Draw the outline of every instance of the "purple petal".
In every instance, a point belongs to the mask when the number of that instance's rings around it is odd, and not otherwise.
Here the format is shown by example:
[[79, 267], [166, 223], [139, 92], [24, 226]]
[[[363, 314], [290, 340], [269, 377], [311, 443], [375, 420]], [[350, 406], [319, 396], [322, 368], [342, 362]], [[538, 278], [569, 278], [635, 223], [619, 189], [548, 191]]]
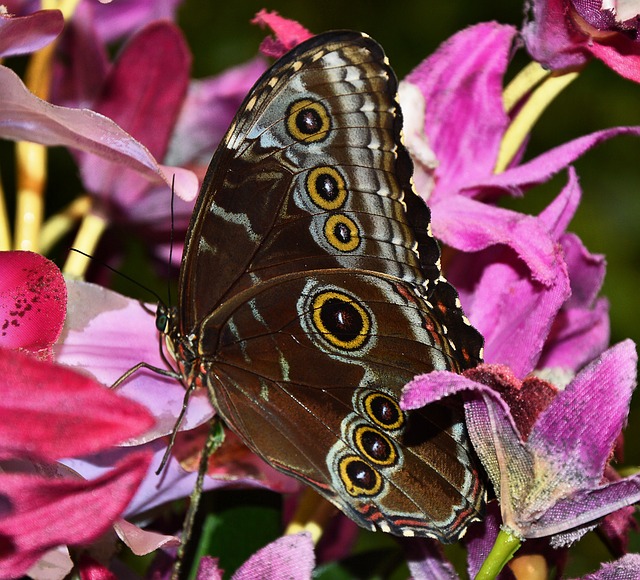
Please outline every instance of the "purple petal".
[[492, 206], [460, 196], [452, 196], [444, 201], [431, 204], [432, 218], [434, 235], [448, 245], [466, 252], [475, 252], [497, 244], [509, 245], [528, 266], [534, 279], [545, 285], [550, 285], [556, 277], [557, 261], [557, 253], [544, 225], [538, 218], [509, 210]]
[[469, 528], [467, 533], [464, 538], [464, 542], [467, 548], [467, 571], [470, 578], [475, 578], [496, 540], [500, 529], [501, 522], [499, 507], [497, 501], [492, 501], [487, 504], [485, 517], [482, 522], [474, 522]]
[[552, 508], [538, 514], [528, 522], [525, 530], [526, 536], [533, 538], [561, 534], [576, 528], [586, 527], [607, 515], [629, 505], [640, 502], [640, 474], [593, 489], [589, 489], [584, 492], [578, 492], [565, 499], [561, 499], [555, 502]]
[[442, 548], [442, 545], [436, 541], [426, 538], [418, 539], [404, 539], [400, 540], [405, 549], [406, 558], [411, 577], [415, 580], [457, 580], [458, 576], [453, 566], [447, 559]]
[[606, 261], [604, 256], [599, 254], [591, 254], [584, 246], [579, 238], [574, 234], [568, 233], [561, 237], [561, 243], [568, 268], [571, 282], [572, 295], [566, 303], [566, 308], [587, 307], [592, 306], [602, 287], [606, 271]]
[[[83, 369], [105, 385], [110, 385], [131, 368], [142, 362], [163, 369], [167, 367], [160, 357], [158, 345], [159, 338], [153, 315], [146, 311], [139, 302], [98, 286], [78, 281], [68, 281], [68, 313], [64, 331], [55, 349], [56, 361], [66, 365]], [[147, 407], [156, 418], [157, 425], [136, 442], [141, 442], [161, 437], [172, 432], [183, 403], [185, 391], [181, 383], [173, 378], [165, 377], [146, 369], [141, 369], [129, 378], [118, 390], [120, 394], [136, 401]], [[204, 390], [197, 390], [190, 398], [187, 412], [180, 430], [190, 429], [205, 422], [212, 417], [213, 411]]]
[[533, 58], [547, 68], [554, 69], [560, 69], [579, 66], [585, 63], [589, 58], [584, 46], [587, 41], [587, 37], [576, 32], [574, 27], [568, 21], [566, 0], [533, 0], [533, 19], [523, 26], [522, 35], [529, 53]]
[[91, 3], [97, 26], [97, 32], [102, 40], [107, 43], [129, 35], [151, 22], [159, 20], [174, 20], [177, 7], [183, 0], [155, 0], [151, 2], [147, 0], [126, 0], [125, 2]]
[[198, 193], [198, 178], [190, 171], [175, 167], [164, 167], [158, 164], [148, 150], [109, 119], [87, 109], [73, 109], [52, 105], [36, 97], [28, 91], [18, 76], [8, 68], [0, 66], [0, 136], [7, 139], [31, 141], [50, 146], [60, 145], [92, 153], [119, 164], [122, 169], [129, 168], [138, 172], [151, 182], [165, 182], [169, 187], [175, 174], [175, 191], [184, 199], [193, 199]]
[[218, 558], [214, 558], [210, 556], [204, 555], [200, 560], [196, 577], [196, 580], [223, 580], [223, 570], [218, 567]]
[[[121, 127], [146, 146], [154, 158], [163, 158], [188, 86], [191, 56], [179, 28], [168, 22], [160, 21], [147, 26], [128, 42], [105, 80], [102, 94], [93, 106], [96, 111], [115, 121]], [[122, 166], [90, 155], [80, 155], [80, 166], [84, 184], [91, 191], [126, 207], [137, 202], [149, 184], [137, 173], [125, 170]]]
[[291, 580], [307, 580], [311, 577], [315, 563], [312, 540], [309, 533], [305, 532], [282, 537], [272, 542], [257, 552], [239, 568], [233, 576], [231, 580], [253, 580], [258, 577], [264, 580], [277, 580], [284, 578]]
[[167, 162], [177, 165], [184, 165], [190, 163], [208, 164], [215, 149], [226, 132], [241, 103], [253, 85], [267, 67], [262, 59], [255, 59], [240, 66], [230, 69], [219, 75], [208, 79], [192, 81], [178, 119], [169, 149]]
[[636, 372], [637, 358], [634, 342], [626, 340], [608, 350], [598, 359], [584, 369], [565, 390], [560, 392], [535, 423], [528, 441], [529, 446], [552, 463], [563, 480], [572, 482], [576, 488], [584, 488], [599, 482], [613, 446], [627, 418], [631, 395], [636, 383]]
[[512, 40], [516, 32], [515, 28], [494, 23], [484, 23], [466, 29], [450, 38], [431, 56], [410, 73], [406, 79], [421, 89], [427, 103], [424, 129], [439, 162], [436, 172], [437, 187], [431, 199], [436, 201], [439, 195], [449, 195], [460, 190], [466, 184], [477, 181], [493, 172], [501, 139], [508, 124], [508, 119], [503, 107], [502, 94], [502, 80], [510, 56]]
[[597, 572], [584, 576], [581, 580], [631, 580], [640, 577], [640, 554], [631, 553], [633, 554], [627, 554], [621, 558], [613, 562], [604, 563]]
[[469, 188], [497, 187], [509, 191], [514, 195], [521, 195], [523, 189], [542, 183], [574, 161], [591, 148], [604, 141], [616, 136], [625, 134], [640, 136], [640, 127], [617, 127], [600, 131], [572, 140], [545, 153], [524, 164], [508, 169], [502, 173], [483, 178], [476, 183], [465, 185]]
[[4, 58], [21, 54], [31, 53], [49, 44], [60, 34], [64, 26], [64, 19], [60, 10], [42, 10], [26, 16], [20, 17], [0, 14], [0, 57]]

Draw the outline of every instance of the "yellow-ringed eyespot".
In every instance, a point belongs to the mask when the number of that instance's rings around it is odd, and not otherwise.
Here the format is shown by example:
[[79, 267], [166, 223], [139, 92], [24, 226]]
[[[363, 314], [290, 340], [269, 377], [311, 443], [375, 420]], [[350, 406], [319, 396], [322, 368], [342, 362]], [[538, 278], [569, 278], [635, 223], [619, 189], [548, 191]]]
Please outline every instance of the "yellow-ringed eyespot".
[[319, 294], [313, 299], [312, 306], [313, 314], [312, 319], [315, 327], [324, 339], [334, 346], [346, 350], [354, 350], [363, 346], [368, 339], [371, 326], [371, 320], [367, 311], [352, 296], [336, 291], [326, 291]]
[[313, 203], [319, 207], [326, 210], [335, 210], [342, 207], [347, 197], [347, 193], [345, 181], [341, 174], [336, 170], [330, 167], [317, 167], [309, 172], [306, 179], [306, 190]]
[[361, 425], [354, 430], [354, 442], [358, 450], [371, 462], [383, 466], [391, 466], [396, 464], [398, 459], [398, 454], [396, 448], [391, 439], [376, 429], [365, 425]]
[[348, 252], [355, 250], [360, 244], [359, 228], [354, 221], [348, 217], [342, 214], [336, 214], [329, 217], [325, 223], [324, 232], [325, 237], [330, 244], [339, 251]]
[[380, 392], [374, 392], [367, 395], [364, 399], [364, 409], [368, 418], [380, 427], [386, 430], [395, 430], [401, 428], [405, 422], [405, 416], [398, 403], [392, 397]]
[[382, 479], [379, 473], [366, 462], [356, 456], [346, 456], [340, 460], [338, 469], [340, 478], [348, 494], [355, 497], [362, 496], [373, 496], [379, 494], [382, 488]]
[[302, 99], [292, 103], [287, 110], [286, 124], [289, 134], [298, 141], [309, 143], [320, 141], [324, 139], [328, 136], [331, 125], [331, 121], [326, 107], [318, 101], [313, 101], [309, 99]]

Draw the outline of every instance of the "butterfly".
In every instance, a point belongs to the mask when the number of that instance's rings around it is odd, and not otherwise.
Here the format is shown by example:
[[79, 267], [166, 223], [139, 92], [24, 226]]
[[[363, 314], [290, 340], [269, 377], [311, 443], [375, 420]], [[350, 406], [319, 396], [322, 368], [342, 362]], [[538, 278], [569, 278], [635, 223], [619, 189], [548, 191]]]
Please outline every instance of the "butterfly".
[[481, 361], [482, 338], [465, 317], [456, 292], [441, 275], [439, 246], [430, 233], [430, 210], [412, 189], [412, 164], [401, 138], [402, 117], [397, 98], [397, 80], [380, 46], [365, 34], [349, 31], [323, 33], [297, 46], [266, 71], [248, 94], [211, 161], [190, 222], [180, 271], [178, 306], [161, 312], [167, 345], [186, 387], [205, 387], [219, 415], [250, 449], [278, 470], [304, 481], [361, 526], [402, 536], [430, 536], [445, 542], [457, 540], [469, 522], [480, 517], [485, 494], [483, 478], [464, 427], [462, 403], [458, 398], [407, 413], [398, 405], [402, 387], [416, 375], [436, 370], [463, 371]]

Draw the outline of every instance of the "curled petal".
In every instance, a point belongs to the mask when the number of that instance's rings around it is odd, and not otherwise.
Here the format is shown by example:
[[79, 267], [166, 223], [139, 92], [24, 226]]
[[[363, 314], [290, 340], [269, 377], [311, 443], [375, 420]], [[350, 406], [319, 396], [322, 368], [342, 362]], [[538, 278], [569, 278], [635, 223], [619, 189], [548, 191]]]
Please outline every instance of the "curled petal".
[[33, 52], [49, 44], [60, 34], [64, 26], [64, 19], [60, 10], [42, 10], [25, 16], [17, 17], [0, 13], [0, 57], [6, 57]]
[[252, 22], [262, 27], [270, 27], [276, 38], [265, 38], [260, 47], [261, 52], [267, 56], [279, 58], [285, 53], [313, 35], [309, 31], [296, 21], [284, 18], [274, 11], [272, 12], [263, 9], [257, 13]]

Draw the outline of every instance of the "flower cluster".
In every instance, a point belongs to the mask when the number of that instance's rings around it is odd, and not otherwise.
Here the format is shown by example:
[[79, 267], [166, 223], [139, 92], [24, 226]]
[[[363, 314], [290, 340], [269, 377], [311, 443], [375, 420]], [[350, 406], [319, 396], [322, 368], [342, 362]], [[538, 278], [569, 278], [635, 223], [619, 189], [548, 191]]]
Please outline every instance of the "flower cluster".
[[[204, 392], [193, 392], [171, 454], [159, 478], [156, 474], [183, 406], [184, 388], [176, 379], [151, 370], [165, 367], [150, 306], [77, 278], [86, 277], [87, 261], [70, 253], [62, 272], [44, 256], [70, 231], [76, 231], [75, 248], [94, 254], [105, 231], [135, 231], [157, 263], [178, 256], [197, 190], [210, 157], [247, 92], [268, 65], [261, 56], [209, 79], [190, 79], [191, 51], [174, 21], [178, 0], [101, 4], [90, 0], [66, 0], [59, 10], [34, 11], [33, 2], [15, 0], [0, 15], [0, 57], [31, 54], [24, 81], [8, 67], [0, 64], [0, 138], [17, 141], [18, 213], [13, 244], [0, 214], [0, 366], [3, 370], [0, 401], [0, 577], [62, 578], [72, 570], [107, 578], [125, 568], [115, 557], [121, 542], [135, 555], [158, 553], [147, 574], [165, 578], [179, 542], [177, 526], [158, 526], [158, 507], [190, 495], [208, 423], [215, 413]], [[431, 208], [433, 234], [446, 246], [444, 273], [458, 290], [466, 315], [485, 338], [485, 363], [460, 375], [440, 371], [417, 377], [405, 387], [401, 406], [412, 410], [455, 394], [463, 398], [468, 433], [494, 492], [485, 520], [472, 526], [464, 540], [470, 576], [493, 578], [523, 543], [510, 568], [517, 575], [520, 566], [562, 572], [571, 544], [597, 527], [617, 558], [589, 578], [640, 575], [640, 556], [627, 553], [634, 504], [640, 501], [640, 475], [619, 476], [611, 462], [620, 450], [636, 376], [637, 354], [631, 340], [610, 347], [608, 302], [599, 296], [605, 273], [604, 257], [590, 253], [568, 226], [580, 203], [581, 189], [572, 163], [596, 144], [622, 134], [640, 136], [640, 127], [614, 127], [576, 138], [532, 159], [525, 158], [526, 141], [543, 109], [594, 57], [628, 80], [640, 82], [639, 6], [576, 0], [534, 0], [522, 29], [495, 23], [480, 23], [454, 35], [399, 83], [405, 143], [413, 159], [415, 187]], [[204, 490], [230, 486], [297, 494], [300, 485], [262, 462], [230, 435], [208, 466]], [[316, 561], [310, 535], [304, 532], [279, 538], [244, 561], [235, 578], [309, 578]], [[43, 223], [45, 162], [48, 146], [64, 146], [70, 150], [86, 193]], [[311, 35], [301, 24], [262, 10], [253, 21], [275, 33], [260, 46], [264, 56], [278, 57]], [[454, 577], [454, 569], [435, 542], [417, 539], [402, 545], [414, 577]], [[562, 171], [567, 175], [564, 187], [538, 216], [499, 206], [502, 197], [519, 197]], [[354, 538], [352, 523], [339, 521], [335, 538], [316, 550], [320, 559], [342, 558]], [[505, 88], [505, 76], [519, 37], [534, 62]], [[205, 556], [198, 572], [200, 578], [221, 578], [220, 562]], [[107, 388], [143, 360], [149, 366], [126, 378], [116, 391]], [[119, 259], [120, 246], [102, 249], [107, 261]], [[114, 59], [110, 48], [116, 40], [122, 46]]]

